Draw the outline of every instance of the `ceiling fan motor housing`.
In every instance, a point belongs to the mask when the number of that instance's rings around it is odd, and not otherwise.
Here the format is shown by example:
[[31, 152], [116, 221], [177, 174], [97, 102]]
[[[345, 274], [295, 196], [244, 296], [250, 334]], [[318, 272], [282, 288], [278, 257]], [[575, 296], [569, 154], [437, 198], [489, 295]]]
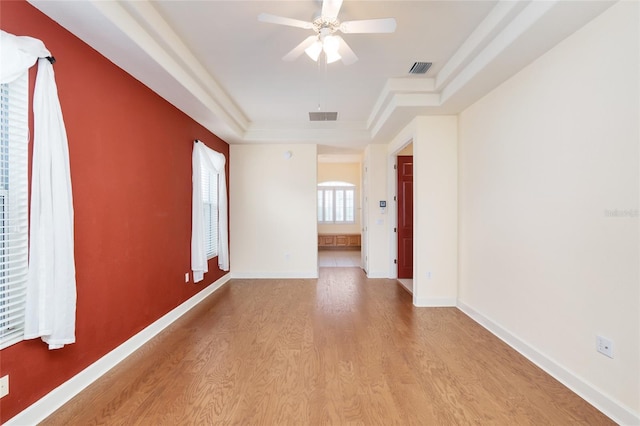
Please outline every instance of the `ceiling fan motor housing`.
[[320, 16], [312, 22], [314, 31], [321, 35], [327, 35], [335, 33], [339, 28], [341, 23], [336, 19], [328, 19], [324, 17]]

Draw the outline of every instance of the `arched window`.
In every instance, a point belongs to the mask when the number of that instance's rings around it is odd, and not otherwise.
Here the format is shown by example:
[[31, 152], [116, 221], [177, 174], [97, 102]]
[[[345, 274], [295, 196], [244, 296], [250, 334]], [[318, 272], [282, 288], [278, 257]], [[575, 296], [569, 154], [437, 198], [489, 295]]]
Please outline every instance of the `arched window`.
[[346, 182], [332, 181], [320, 182], [317, 189], [318, 205], [318, 223], [323, 224], [351, 224], [355, 223], [355, 185]]

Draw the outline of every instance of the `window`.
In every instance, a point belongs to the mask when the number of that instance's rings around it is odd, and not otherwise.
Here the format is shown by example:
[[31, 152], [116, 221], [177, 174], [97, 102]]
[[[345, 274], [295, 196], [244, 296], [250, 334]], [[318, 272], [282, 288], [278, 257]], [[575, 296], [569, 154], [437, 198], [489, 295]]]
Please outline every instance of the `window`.
[[209, 260], [216, 256], [219, 270], [229, 271], [228, 228], [228, 213], [225, 166], [226, 160], [225, 155], [209, 148], [201, 141], [195, 140], [193, 145], [192, 158], [192, 190], [192, 222], [191, 245], [191, 268], [193, 272], [194, 283], [202, 281], [208, 269]]
[[28, 151], [28, 87], [27, 73], [10, 83], [0, 85], [0, 350], [24, 339], [24, 308], [26, 292], [28, 257], [28, 179], [27, 171]]
[[202, 195], [204, 215], [204, 230], [205, 248], [208, 259], [218, 256], [218, 174], [208, 168], [204, 162], [201, 162]]
[[344, 182], [336, 182], [332, 181], [318, 184], [317, 194], [318, 198], [317, 207], [318, 205], [318, 222], [325, 224], [350, 224], [355, 223], [355, 185]]

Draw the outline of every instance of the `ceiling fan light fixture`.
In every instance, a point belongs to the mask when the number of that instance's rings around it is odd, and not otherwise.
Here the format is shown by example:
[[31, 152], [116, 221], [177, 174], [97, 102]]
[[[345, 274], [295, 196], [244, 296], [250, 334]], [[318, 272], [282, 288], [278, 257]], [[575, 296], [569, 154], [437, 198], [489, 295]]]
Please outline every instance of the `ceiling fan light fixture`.
[[340, 60], [346, 65], [353, 64], [358, 58], [341, 36], [333, 35], [338, 31], [345, 33], [359, 33], [363, 34], [378, 33], [393, 33], [396, 29], [396, 22], [394, 18], [384, 18], [360, 20], [342, 22], [337, 18], [344, 0], [319, 0], [323, 3], [320, 15], [310, 22], [263, 13], [258, 15], [258, 21], [307, 29], [311, 29], [315, 32], [315, 36], [310, 36], [300, 43], [281, 59], [288, 61], [292, 61], [299, 57], [304, 51], [313, 61], [317, 62], [324, 51], [324, 63], [331, 63]]
[[312, 60], [317, 62], [320, 55], [323, 49], [323, 45], [321, 41], [320, 40], [316, 40], [313, 44], [306, 49], [305, 48], [305, 52]]
[[323, 45], [323, 49], [324, 51], [328, 56], [332, 54], [337, 54], [339, 47], [339, 41], [337, 37], [335, 36], [330, 35], [325, 37], [324, 36]]
[[340, 43], [338, 37], [330, 35], [324, 37], [323, 42], [323, 50], [326, 56], [326, 62], [329, 64], [337, 61], [341, 59], [341, 54], [340, 56], [339, 51]]
[[337, 61], [341, 59], [341, 57], [339, 53], [337, 52], [331, 52], [327, 53], [325, 50], [326, 57], [326, 61], [328, 65], [329, 64]]

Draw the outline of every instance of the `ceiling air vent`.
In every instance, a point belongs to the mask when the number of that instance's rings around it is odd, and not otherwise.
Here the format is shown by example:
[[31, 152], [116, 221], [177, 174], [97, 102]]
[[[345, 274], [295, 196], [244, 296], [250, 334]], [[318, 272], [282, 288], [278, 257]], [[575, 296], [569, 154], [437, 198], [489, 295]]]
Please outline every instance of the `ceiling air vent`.
[[409, 71], [409, 74], [425, 74], [432, 65], [432, 63], [430, 62], [415, 62]]
[[336, 121], [337, 119], [337, 112], [309, 112], [309, 117], [310, 121]]

